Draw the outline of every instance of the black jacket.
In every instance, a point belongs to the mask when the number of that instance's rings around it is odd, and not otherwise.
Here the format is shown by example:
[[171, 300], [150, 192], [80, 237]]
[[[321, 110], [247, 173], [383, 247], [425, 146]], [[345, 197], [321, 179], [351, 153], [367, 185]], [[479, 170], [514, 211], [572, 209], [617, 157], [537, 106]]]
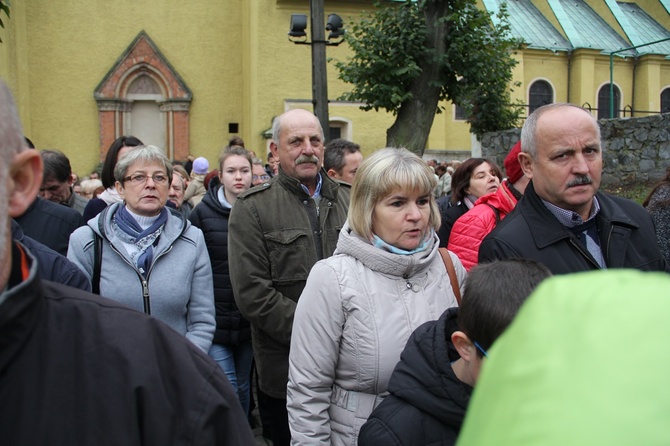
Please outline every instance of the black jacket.
[[25, 235], [47, 246], [62, 255], [66, 256], [68, 248], [69, 238], [73, 231], [87, 223], [81, 214], [73, 209], [61, 204], [54, 203], [50, 201], [37, 197], [24, 214], [14, 219], [20, 225]]
[[[543, 203], [535, 191], [532, 182], [526, 188], [524, 196], [516, 207], [482, 242], [479, 252], [479, 263], [489, 262], [495, 259], [518, 258], [530, 259], [543, 263], [555, 274], [562, 274], [599, 269], [597, 262], [583, 246], [572, 232], [562, 225]], [[598, 193], [596, 196], [600, 205], [600, 212], [595, 216], [603, 257], [608, 268], [631, 268], [646, 271], [668, 271], [668, 267], [657, 245], [654, 225], [647, 211], [639, 205], [627, 199]]]
[[458, 204], [447, 207], [440, 207], [441, 219], [441, 225], [437, 233], [440, 240], [439, 247], [447, 247], [448, 245], [450, 234], [456, 221], [469, 210], [467, 206], [464, 202], [459, 202]]
[[81, 289], [90, 292], [91, 290], [91, 283], [85, 274], [73, 263], [64, 256], [60, 254], [48, 247], [24, 235], [23, 231], [16, 221], [12, 220], [11, 223], [12, 235], [12, 239], [22, 243], [38, 261], [38, 274], [43, 280], [47, 280]]
[[[72, 288], [39, 280], [34, 261], [29, 277], [3, 294], [0, 306], [0, 434], [2, 444], [18, 446], [23, 445], [254, 445], [254, 440], [235, 393], [218, 365], [193, 344], [158, 320], [109, 300]], [[21, 268], [13, 261], [11, 280]]]
[[230, 209], [223, 207], [218, 198], [218, 191], [222, 186], [215, 176], [211, 181], [207, 192], [200, 204], [194, 208], [189, 217], [191, 223], [202, 230], [212, 266], [216, 315], [216, 329], [212, 343], [234, 346], [251, 339], [250, 323], [241, 315], [235, 300], [230, 279], [228, 255], [228, 221], [230, 213]]
[[358, 439], [359, 446], [381, 445], [452, 445], [456, 442], [470, 398], [472, 388], [458, 379], [454, 373], [451, 365], [459, 356], [450, 340], [452, 333], [458, 329], [457, 322], [458, 308], [451, 308], [444, 312], [438, 320], [425, 323], [412, 334], [390, 379], [388, 387], [389, 395], [372, 413], [361, 429]]

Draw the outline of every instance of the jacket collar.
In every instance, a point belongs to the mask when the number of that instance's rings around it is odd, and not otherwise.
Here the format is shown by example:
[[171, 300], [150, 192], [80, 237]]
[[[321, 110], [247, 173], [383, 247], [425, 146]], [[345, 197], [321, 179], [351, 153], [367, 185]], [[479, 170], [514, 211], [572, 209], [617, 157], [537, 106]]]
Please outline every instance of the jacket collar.
[[[570, 233], [546, 207], [534, 189], [532, 180], [528, 185], [518, 208], [526, 220], [528, 224], [529, 229], [537, 247], [541, 249], [546, 247], [559, 241], [570, 237]], [[599, 192], [596, 195], [601, 208], [597, 218], [600, 225], [603, 220], [612, 224], [625, 226], [636, 228], [639, 226], [616, 202], [606, 195]]]
[[[13, 360], [15, 355], [22, 350], [24, 344], [36, 325], [41, 313], [39, 309], [44, 302], [41, 298], [43, 291], [42, 285], [37, 273], [38, 263], [27, 249], [25, 250], [31, 262], [29, 278], [6, 292], [4, 301], [0, 306], [0, 374]], [[16, 262], [12, 263], [12, 268], [17, 268]]]
[[223, 187], [223, 186], [217, 176], [210, 180], [209, 187], [202, 201], [199, 206], [204, 205], [211, 209], [212, 211], [224, 216], [229, 216], [231, 209], [224, 207], [219, 200], [218, 195], [219, 189]]
[[[280, 166], [278, 176], [276, 177], [276, 181], [289, 191], [297, 195], [305, 198], [309, 198], [309, 196], [304, 190], [299, 180], [288, 175]], [[322, 184], [320, 193], [323, 198], [334, 201], [337, 199], [338, 191], [340, 186], [339, 183], [331, 179], [327, 174], [327, 173], [322, 166], [320, 172], [322, 179]]]
[[335, 254], [346, 254], [358, 260], [368, 268], [379, 273], [402, 277], [411, 277], [429, 267], [436, 256], [440, 257], [438, 252], [439, 240], [435, 233], [426, 250], [408, 255], [402, 255], [391, 253], [380, 248], [376, 247], [353, 231], [347, 221], [340, 232]]

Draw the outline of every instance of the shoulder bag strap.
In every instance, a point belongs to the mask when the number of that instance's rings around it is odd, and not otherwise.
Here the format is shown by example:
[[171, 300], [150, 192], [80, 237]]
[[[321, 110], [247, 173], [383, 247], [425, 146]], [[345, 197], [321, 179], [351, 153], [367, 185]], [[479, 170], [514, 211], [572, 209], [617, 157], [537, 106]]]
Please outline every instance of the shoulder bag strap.
[[461, 297], [460, 290], [454, 266], [448, 250], [447, 248], [438, 248], [441, 256], [450, 279], [451, 284], [453, 292], [459, 305], [461, 304]]
[[102, 252], [102, 248], [103, 242], [102, 237], [98, 235], [95, 231], [93, 231], [94, 237], [94, 264], [92, 282], [92, 292], [95, 294], [100, 294], [100, 278], [101, 272]]

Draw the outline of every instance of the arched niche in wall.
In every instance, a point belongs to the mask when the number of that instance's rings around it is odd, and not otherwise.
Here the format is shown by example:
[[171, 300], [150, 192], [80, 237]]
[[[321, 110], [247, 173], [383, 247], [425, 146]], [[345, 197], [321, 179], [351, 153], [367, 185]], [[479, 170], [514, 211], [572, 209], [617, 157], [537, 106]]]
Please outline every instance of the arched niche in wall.
[[554, 88], [546, 79], [539, 79], [532, 82], [529, 88], [528, 99], [529, 108], [528, 113], [529, 115], [539, 108], [544, 105], [550, 104], [554, 102]]
[[98, 106], [100, 125], [100, 154], [102, 159], [112, 142], [121, 135], [134, 135], [147, 144], [156, 145], [163, 148], [170, 159], [184, 160], [189, 155], [189, 110], [192, 99], [191, 91], [147, 34], [142, 30], [115, 63], [95, 89], [94, 96]]
[[[597, 119], [612, 119], [610, 107], [610, 84], [608, 83], [602, 85], [598, 93], [598, 106]], [[621, 115], [621, 93], [619, 87], [616, 85], [612, 85], [613, 99], [614, 118], [619, 118]]]

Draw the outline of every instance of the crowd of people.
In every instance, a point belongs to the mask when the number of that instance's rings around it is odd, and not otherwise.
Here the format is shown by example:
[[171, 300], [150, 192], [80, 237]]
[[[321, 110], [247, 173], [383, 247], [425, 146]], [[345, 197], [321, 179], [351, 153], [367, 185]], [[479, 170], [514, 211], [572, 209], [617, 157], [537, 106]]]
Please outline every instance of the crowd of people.
[[[626, 423], [627, 432], [617, 420], [633, 408], [618, 407], [618, 417], [606, 410], [610, 395], [641, 390], [620, 372], [594, 386], [581, 382], [582, 395], [565, 389], [566, 376], [595, 381], [617, 367], [612, 346], [592, 341], [598, 330], [622, 330], [631, 318], [647, 329], [661, 327], [666, 302], [658, 296], [641, 300], [624, 314], [593, 309], [624, 305], [637, 288], [667, 295], [670, 288], [668, 241], [670, 174], [651, 191], [643, 206], [599, 191], [603, 152], [598, 123], [587, 110], [568, 104], [548, 104], [530, 115], [504, 162], [504, 172], [491, 161], [481, 157], [441, 164], [400, 148], [379, 149], [364, 158], [359, 145], [339, 138], [327, 143], [316, 115], [298, 108], [274, 118], [267, 164], [234, 136], [222, 150], [214, 167], [202, 156], [183, 163], [169, 160], [162, 149], [125, 135], [109, 146], [98, 178], [75, 179], [67, 156], [56, 150], [29, 150], [8, 88], [0, 82], [0, 215], [7, 219], [0, 234], [0, 379], [0, 429], [7, 444], [254, 444], [249, 412], [257, 404], [264, 434], [273, 445], [314, 445], [539, 444], [532, 439], [573, 438], [555, 431], [574, 427], [593, 443], [601, 435], [615, 445], [621, 438], [658, 439], [660, 431]], [[529, 400], [546, 411], [555, 406], [593, 419], [606, 412], [605, 420], [589, 427], [564, 414], [549, 422], [532, 420], [549, 417], [523, 406]], [[661, 421], [670, 399], [644, 405], [648, 418]], [[647, 349], [627, 349], [626, 360], [648, 361]], [[656, 342], [652, 364], [667, 364], [665, 349]], [[567, 345], [560, 330], [573, 332]]]

